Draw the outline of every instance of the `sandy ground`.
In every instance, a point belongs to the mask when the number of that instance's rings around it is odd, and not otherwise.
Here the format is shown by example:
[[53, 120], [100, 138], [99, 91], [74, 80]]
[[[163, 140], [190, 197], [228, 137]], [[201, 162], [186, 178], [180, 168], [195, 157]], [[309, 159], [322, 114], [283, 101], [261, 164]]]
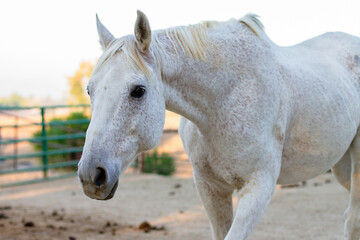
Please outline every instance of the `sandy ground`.
[[[139, 174], [126, 174], [121, 180], [118, 191], [113, 199], [108, 201], [98, 201], [87, 198], [84, 194], [76, 178], [48, 182], [4, 189], [0, 189], [0, 240], [7, 240], [84, 239], [100, 240], [105, 239], [152, 239], [191, 240], [212, 239], [206, 214], [195, 189], [192, 178], [181, 178]], [[342, 239], [343, 231], [343, 213], [347, 205], [348, 193], [334, 179], [330, 173], [309, 181], [303, 186], [295, 188], [277, 189], [263, 218], [251, 238], [253, 240], [306, 239], [333, 240]], [[137, 227], [144, 221], [148, 221], [154, 229], [147, 233]]]

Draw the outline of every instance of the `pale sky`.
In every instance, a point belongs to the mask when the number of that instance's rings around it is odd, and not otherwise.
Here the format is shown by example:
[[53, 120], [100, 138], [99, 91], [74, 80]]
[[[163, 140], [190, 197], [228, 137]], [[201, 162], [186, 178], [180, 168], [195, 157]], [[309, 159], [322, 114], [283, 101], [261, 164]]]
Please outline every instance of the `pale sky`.
[[81, 61], [86, 60], [95, 61], [101, 54], [95, 23], [96, 12], [105, 26], [117, 37], [132, 33], [136, 17], [136, 10], [140, 9], [147, 15], [152, 29], [158, 29], [181, 25], [194, 24], [204, 20], [227, 20], [231, 18], [239, 18], [249, 12], [260, 15], [268, 36], [279, 45], [288, 46], [329, 31], [341, 31], [360, 37], [360, 0], [223, 0], [179, 0], [175, 1], [167, 0], [101, 0], [97, 1], [85, 0], [64, 0], [60, 1], [40, 0], [1, 0], [0, 5], [0, 97], [8, 96], [15, 93], [25, 96], [61, 98], [68, 93], [67, 77], [74, 74]]

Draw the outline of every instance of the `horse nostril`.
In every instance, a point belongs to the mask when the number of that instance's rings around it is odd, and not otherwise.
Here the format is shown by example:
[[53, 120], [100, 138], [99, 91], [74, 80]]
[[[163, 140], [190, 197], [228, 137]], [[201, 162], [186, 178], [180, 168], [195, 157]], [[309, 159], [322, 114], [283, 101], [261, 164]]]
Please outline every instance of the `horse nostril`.
[[103, 168], [99, 167], [96, 170], [96, 175], [94, 181], [95, 185], [98, 187], [99, 187], [105, 183], [106, 179], [106, 172]]

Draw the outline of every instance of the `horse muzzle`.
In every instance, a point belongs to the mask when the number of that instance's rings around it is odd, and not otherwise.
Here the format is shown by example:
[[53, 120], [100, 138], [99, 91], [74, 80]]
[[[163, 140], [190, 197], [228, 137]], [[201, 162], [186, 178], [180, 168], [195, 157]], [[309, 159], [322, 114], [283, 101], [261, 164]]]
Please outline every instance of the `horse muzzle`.
[[114, 195], [118, 186], [118, 175], [117, 171], [110, 171], [110, 172], [103, 167], [97, 167], [92, 170], [86, 169], [79, 167], [78, 174], [80, 181], [81, 181], [84, 193], [89, 197], [93, 199], [102, 200], [107, 200], [111, 199]]

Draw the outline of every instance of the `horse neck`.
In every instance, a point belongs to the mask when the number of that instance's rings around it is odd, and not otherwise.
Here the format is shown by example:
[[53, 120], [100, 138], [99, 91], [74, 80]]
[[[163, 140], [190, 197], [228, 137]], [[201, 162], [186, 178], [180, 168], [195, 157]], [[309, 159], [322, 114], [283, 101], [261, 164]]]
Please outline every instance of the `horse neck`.
[[210, 75], [213, 71], [207, 65], [208, 63], [190, 58], [184, 54], [178, 54], [171, 54], [171, 61], [163, 61], [161, 64], [161, 73], [165, 99], [166, 109], [183, 116], [190, 120], [200, 128], [206, 128], [208, 116], [211, 112], [211, 102], [215, 99], [217, 94], [216, 92], [217, 84], [214, 84], [214, 79], [210, 79]]
[[[215, 41], [215, 45], [213, 49], [209, 49], [206, 60], [196, 60], [179, 51], [176, 53], [170, 51], [167, 59], [160, 61], [160, 66], [164, 91], [165, 101], [167, 110], [172, 111], [181, 115], [192, 121], [201, 130], [207, 130], [211, 122], [210, 120], [219, 113], [221, 106], [220, 102], [226, 101], [227, 97], [234, 87], [238, 87], [240, 80], [244, 82], [248, 80], [252, 81], [251, 77], [245, 75], [257, 74], [251, 72], [253, 69], [247, 70], [250, 63], [257, 60], [252, 59], [258, 44], [264, 44], [264, 40], [260, 40], [246, 27], [242, 26], [241, 30], [242, 38], [239, 38], [239, 33], [235, 33], [233, 39], [226, 43], [221, 39]], [[257, 58], [264, 53], [257, 53]], [[238, 48], [234, 50], [234, 46], [243, 46]], [[170, 50], [172, 43], [168, 43]], [[265, 45], [269, 43], [265, 39]], [[241, 76], [245, 76], [243, 80]]]

